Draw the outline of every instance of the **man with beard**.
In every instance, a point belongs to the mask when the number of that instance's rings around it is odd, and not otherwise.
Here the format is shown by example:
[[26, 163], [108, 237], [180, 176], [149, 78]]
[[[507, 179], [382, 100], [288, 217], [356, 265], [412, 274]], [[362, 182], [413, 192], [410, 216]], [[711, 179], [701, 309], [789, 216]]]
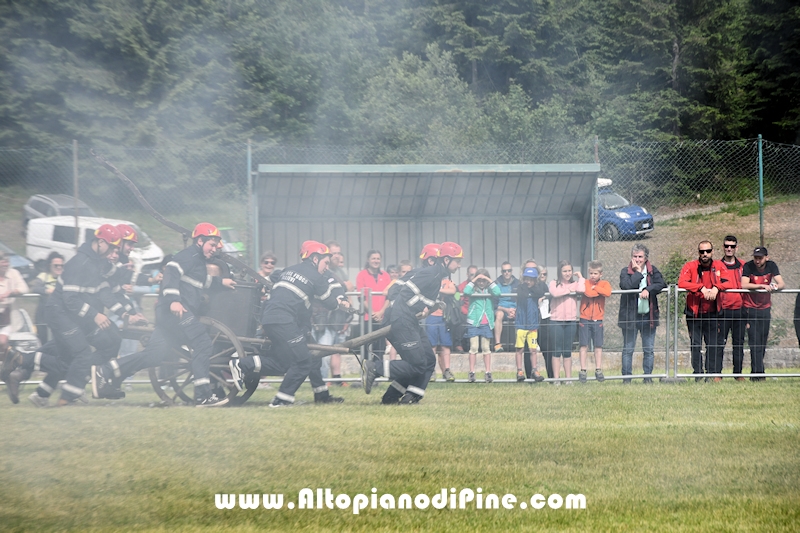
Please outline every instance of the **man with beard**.
[[[748, 341], [751, 357], [751, 373], [756, 374], [764, 373], [764, 359], [767, 343], [771, 318], [771, 292], [783, 289], [785, 285], [777, 264], [769, 260], [767, 249], [761, 245], [753, 250], [753, 259], [745, 264], [742, 271], [742, 288], [766, 291], [745, 293], [743, 300], [743, 306], [747, 311]], [[751, 381], [764, 381], [765, 377], [750, 377]]]
[[[711, 242], [706, 240], [698, 244], [698, 259], [685, 263], [680, 272], [678, 287], [687, 290], [687, 296], [685, 312], [691, 347], [691, 361], [694, 374], [719, 373], [722, 368], [722, 354], [717, 345], [718, 317], [719, 319], [717, 296], [721, 287], [721, 272], [725, 268], [713, 259], [713, 247]], [[705, 342], [705, 364], [703, 366], [702, 347]], [[722, 377], [716, 377], [713, 381], [721, 381]], [[701, 381], [698, 376], [695, 381]]]

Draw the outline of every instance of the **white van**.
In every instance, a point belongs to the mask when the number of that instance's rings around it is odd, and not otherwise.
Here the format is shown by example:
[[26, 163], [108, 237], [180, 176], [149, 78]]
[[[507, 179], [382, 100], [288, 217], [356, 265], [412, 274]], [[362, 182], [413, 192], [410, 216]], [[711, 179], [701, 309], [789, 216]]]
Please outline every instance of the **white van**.
[[[45, 260], [52, 251], [57, 251], [68, 260], [76, 254], [75, 237], [75, 216], [60, 216], [31, 219], [28, 223], [27, 232], [26, 253], [27, 257], [34, 261]], [[137, 225], [129, 221], [94, 217], [77, 217], [80, 230], [80, 240], [79, 245], [93, 238], [94, 231], [103, 224], [110, 224], [115, 226], [119, 224], [127, 224], [136, 230], [138, 237], [138, 241], [130, 255], [135, 271], [149, 273], [151, 269], [158, 268], [164, 257], [162, 249], [154, 243], [150, 239]]]

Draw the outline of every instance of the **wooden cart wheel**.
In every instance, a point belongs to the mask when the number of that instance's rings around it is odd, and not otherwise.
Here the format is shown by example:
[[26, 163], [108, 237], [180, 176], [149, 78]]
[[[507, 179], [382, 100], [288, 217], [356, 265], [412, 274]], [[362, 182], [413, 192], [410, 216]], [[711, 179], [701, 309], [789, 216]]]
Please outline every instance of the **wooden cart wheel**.
[[190, 367], [191, 354], [183, 349], [175, 349], [171, 355], [171, 359], [163, 361], [161, 366], [149, 369], [149, 378], [155, 392], [163, 402], [172, 405], [181, 401], [191, 403], [194, 399], [184, 391], [193, 381], [193, 376]]
[[[209, 375], [212, 390], [221, 388], [229, 400], [235, 397], [239, 391], [229, 380], [230, 376], [228, 363], [231, 357], [245, 357], [245, 352], [243, 346], [235, 334], [224, 324], [214, 319], [207, 317], [200, 317], [199, 321], [207, 326], [208, 333], [212, 342], [212, 354], [210, 358], [210, 368]], [[191, 369], [191, 355], [187, 350], [176, 350], [175, 356], [171, 361], [166, 361], [158, 368], [150, 368], [149, 373], [151, 383], [155, 391], [162, 401], [172, 404], [176, 403], [179, 399], [188, 403], [194, 403], [189, 387], [194, 381], [194, 376]]]
[[245, 391], [242, 391], [241, 394], [232, 399], [233, 405], [241, 405], [247, 401], [258, 388], [260, 382], [259, 378], [255, 380], [245, 381]]

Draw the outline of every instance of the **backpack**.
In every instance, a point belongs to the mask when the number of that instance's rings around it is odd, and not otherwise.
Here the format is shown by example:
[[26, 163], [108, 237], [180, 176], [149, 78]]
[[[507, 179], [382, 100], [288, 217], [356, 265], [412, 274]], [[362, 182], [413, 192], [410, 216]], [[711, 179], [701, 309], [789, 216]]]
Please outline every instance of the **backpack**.
[[[445, 305], [443, 312], [443, 316], [447, 330], [449, 331], [454, 335], [463, 329], [466, 324], [466, 318], [462, 313], [459, 305], [456, 301], [454, 295], [443, 295], [442, 300]], [[457, 335], [458, 338], [461, 338]]]

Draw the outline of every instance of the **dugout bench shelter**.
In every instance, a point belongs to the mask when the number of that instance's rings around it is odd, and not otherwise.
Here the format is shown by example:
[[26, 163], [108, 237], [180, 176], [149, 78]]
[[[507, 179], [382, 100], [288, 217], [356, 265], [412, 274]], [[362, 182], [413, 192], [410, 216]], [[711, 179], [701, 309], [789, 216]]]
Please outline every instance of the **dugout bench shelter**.
[[474, 264], [498, 277], [502, 261], [510, 261], [517, 277], [523, 261], [532, 257], [549, 268], [551, 280], [560, 259], [568, 259], [585, 274], [585, 263], [593, 258], [596, 183], [600, 170], [600, 164], [543, 165], [283, 165], [259, 164], [254, 177], [253, 217], [256, 261], [262, 251], [271, 250], [277, 255], [279, 267], [298, 263], [300, 242], [310, 239], [321, 241], [335, 240], [340, 242], [351, 281], [364, 268], [368, 250], [380, 250], [383, 255], [383, 267], [408, 258], [417, 267], [419, 250], [428, 242], [456, 241], [463, 246], [465, 255], [461, 270], [453, 277], [456, 284], [466, 278], [466, 266]]

